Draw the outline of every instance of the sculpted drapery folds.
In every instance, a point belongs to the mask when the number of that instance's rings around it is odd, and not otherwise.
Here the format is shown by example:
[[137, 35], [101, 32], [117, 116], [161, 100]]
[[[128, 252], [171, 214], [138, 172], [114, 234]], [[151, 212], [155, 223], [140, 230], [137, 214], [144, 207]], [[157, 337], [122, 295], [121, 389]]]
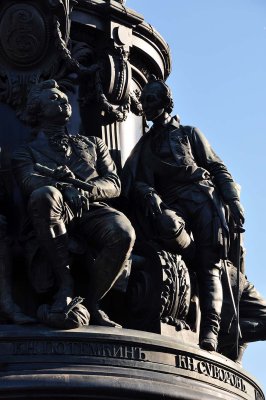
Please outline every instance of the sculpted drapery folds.
[[[36, 137], [28, 145], [20, 147], [13, 157], [14, 173], [27, 202], [28, 211], [39, 245], [45, 250], [51, 264], [57, 284], [57, 291], [50, 310], [54, 313], [61, 312], [73, 296], [73, 283], [69, 265], [68, 242], [68, 231], [78, 231], [80, 236], [97, 250], [97, 256], [93, 265], [89, 269], [90, 279], [88, 283], [86, 300], [93, 324], [108, 326], [118, 326], [99, 307], [99, 302], [112, 286], [123, 269], [129, 257], [134, 241], [134, 231], [130, 223], [124, 215], [108, 206], [103, 202], [120, 194], [120, 183], [114, 163], [111, 158], [108, 149], [101, 139], [95, 137], [71, 136], [66, 132], [66, 124], [71, 115], [71, 107], [65, 94], [60, 91], [55, 81], [50, 80], [41, 83], [31, 90], [28, 100], [26, 113], [29, 123], [35, 129]], [[51, 170], [50, 176], [37, 172], [36, 163]], [[86, 184], [86, 190], [75, 184], [76, 180]], [[74, 178], [74, 183], [67, 183], [67, 178]]]

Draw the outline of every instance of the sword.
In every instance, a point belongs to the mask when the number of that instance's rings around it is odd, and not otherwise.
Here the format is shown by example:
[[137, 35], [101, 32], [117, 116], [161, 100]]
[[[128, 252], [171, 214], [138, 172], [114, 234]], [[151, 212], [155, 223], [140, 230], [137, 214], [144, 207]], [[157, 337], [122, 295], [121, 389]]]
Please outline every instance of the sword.
[[34, 167], [35, 170], [42, 175], [54, 178], [57, 180], [67, 183], [73, 184], [76, 188], [79, 188], [90, 192], [93, 188], [94, 186], [87, 182], [85, 182], [79, 179], [71, 177], [67, 177], [67, 176], [61, 179], [55, 178], [54, 173], [54, 170], [42, 165], [38, 163], [36, 163]]
[[[226, 260], [223, 260], [224, 268], [226, 274], [227, 282], [230, 294], [230, 298], [232, 303], [234, 313], [234, 317], [236, 320], [237, 321], [239, 320], [237, 308], [236, 304], [235, 299], [232, 288], [231, 283], [230, 277], [228, 271]], [[238, 330], [238, 334], [242, 339], [242, 335], [240, 325], [238, 321], [237, 326]]]
[[239, 303], [240, 299], [239, 298], [240, 278], [240, 270], [241, 264], [240, 266], [241, 252], [241, 233], [245, 233], [245, 229], [242, 226], [234, 224], [234, 228], [236, 235], [237, 244], [236, 245], [236, 264], [235, 266], [237, 270], [237, 280], [235, 297], [236, 315], [236, 358], [238, 358], [239, 352], [239, 337], [243, 338], [242, 337], [239, 324]]

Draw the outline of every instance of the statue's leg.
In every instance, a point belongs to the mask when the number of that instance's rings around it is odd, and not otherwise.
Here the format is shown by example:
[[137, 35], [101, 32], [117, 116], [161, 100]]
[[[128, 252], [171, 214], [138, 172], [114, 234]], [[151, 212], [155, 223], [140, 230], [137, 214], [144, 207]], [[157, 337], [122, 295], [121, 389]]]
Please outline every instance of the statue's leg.
[[135, 239], [135, 232], [129, 220], [121, 213], [109, 207], [101, 207], [96, 209], [92, 209], [84, 215], [77, 225], [77, 229], [85, 235], [90, 244], [98, 250], [98, 255], [93, 265], [89, 266], [89, 270], [90, 278], [88, 286], [88, 295], [87, 297], [88, 309], [91, 315], [91, 320], [92, 324], [97, 325], [119, 327], [119, 325], [109, 319], [107, 315], [99, 308], [99, 302], [111, 288], [123, 270], [131, 252]]
[[6, 223], [4, 217], [0, 215], [0, 306], [1, 312], [3, 312], [9, 320], [15, 323], [19, 324], [23, 324], [32, 323], [36, 321], [34, 319], [24, 314], [18, 306], [14, 302], [12, 294], [11, 281], [11, 276], [12, 268], [10, 256], [10, 250], [7, 242], [6, 231]]
[[205, 199], [196, 206], [191, 204], [191, 213], [192, 229], [197, 248], [196, 252], [197, 268], [197, 272], [199, 284], [199, 294], [201, 314], [200, 341], [200, 347], [210, 351], [216, 351], [217, 347], [217, 339], [220, 328], [221, 313], [223, 298], [223, 293], [221, 279], [222, 268], [221, 261], [221, 247], [219, 243], [219, 235], [222, 229], [219, 220], [215, 219], [215, 208], [211, 201]]
[[30, 198], [28, 209], [33, 223], [34, 229], [40, 245], [47, 255], [47, 259], [51, 264], [54, 272], [58, 287], [52, 307], [53, 312], [61, 312], [71, 299], [73, 295], [73, 283], [69, 266], [68, 240], [65, 222], [69, 222], [72, 217], [71, 212], [64, 202], [61, 193], [55, 188], [51, 186], [44, 186], [34, 191]]
[[211, 247], [206, 246], [199, 249], [199, 269], [198, 273], [199, 283], [199, 294], [201, 314], [200, 339], [200, 347], [210, 351], [216, 351], [217, 345], [217, 339], [220, 327], [220, 319], [223, 298], [223, 294], [221, 280], [221, 263], [218, 250]]

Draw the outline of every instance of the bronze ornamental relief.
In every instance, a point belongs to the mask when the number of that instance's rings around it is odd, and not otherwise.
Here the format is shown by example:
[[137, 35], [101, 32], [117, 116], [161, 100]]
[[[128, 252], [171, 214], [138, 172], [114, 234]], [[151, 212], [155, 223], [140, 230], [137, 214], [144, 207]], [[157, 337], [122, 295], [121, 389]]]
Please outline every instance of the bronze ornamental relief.
[[34, 65], [38, 63], [46, 53], [47, 43], [47, 26], [44, 18], [41, 12], [31, 4], [23, 3], [14, 4], [3, 10], [0, 17], [0, 46], [4, 59], [9, 63], [19, 67]]

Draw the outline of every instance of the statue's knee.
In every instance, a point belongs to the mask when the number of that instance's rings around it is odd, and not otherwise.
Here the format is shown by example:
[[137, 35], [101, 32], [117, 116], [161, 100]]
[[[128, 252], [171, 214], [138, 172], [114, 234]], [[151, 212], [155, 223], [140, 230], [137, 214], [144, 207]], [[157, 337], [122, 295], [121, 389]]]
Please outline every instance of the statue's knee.
[[130, 222], [125, 218], [125, 220], [123, 224], [118, 227], [115, 228], [112, 234], [112, 241], [114, 244], [118, 244], [122, 251], [124, 250], [127, 251], [133, 247], [136, 238], [135, 231]]
[[120, 239], [121, 245], [122, 245], [129, 249], [133, 247], [134, 243], [135, 243], [136, 237], [134, 229], [130, 223], [128, 223], [126, 227], [120, 231]]
[[59, 203], [62, 201], [62, 195], [59, 190], [52, 186], [43, 186], [33, 191], [30, 197], [29, 206], [29, 208], [35, 210], [46, 211], [53, 208]]

